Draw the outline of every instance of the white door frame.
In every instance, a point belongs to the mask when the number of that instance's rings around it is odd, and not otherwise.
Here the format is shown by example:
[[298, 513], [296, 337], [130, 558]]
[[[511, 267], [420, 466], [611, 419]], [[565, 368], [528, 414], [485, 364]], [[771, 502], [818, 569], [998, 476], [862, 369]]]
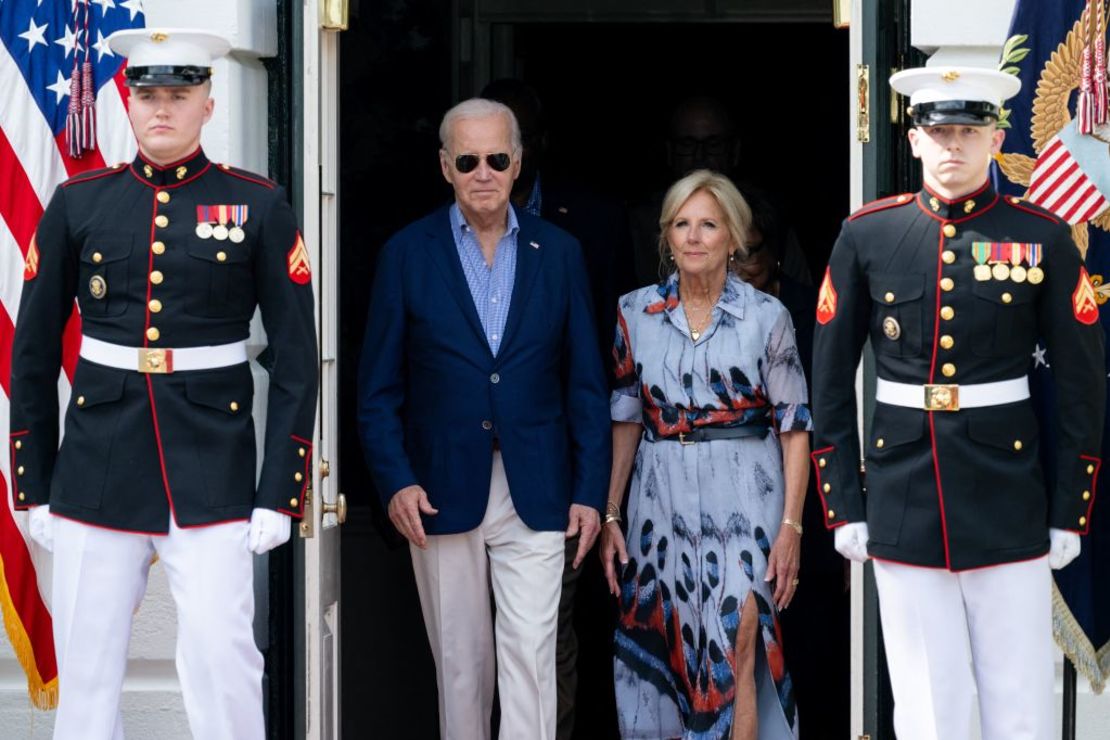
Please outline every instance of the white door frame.
[[304, 611], [305, 619], [304, 736], [309, 740], [333, 740], [340, 736], [340, 663], [339, 612], [341, 495], [336, 491], [338, 440], [338, 376], [337, 367], [338, 321], [337, 279], [338, 247], [338, 61], [339, 39], [337, 32], [321, 29], [319, 0], [304, 0], [302, 22], [302, 64], [303, 156], [302, 161], [303, 233], [314, 262], [314, 285], [317, 301], [320, 354], [320, 396], [318, 420], [314, 434], [314, 460], [311, 501], [306, 501], [300, 532], [304, 545]]

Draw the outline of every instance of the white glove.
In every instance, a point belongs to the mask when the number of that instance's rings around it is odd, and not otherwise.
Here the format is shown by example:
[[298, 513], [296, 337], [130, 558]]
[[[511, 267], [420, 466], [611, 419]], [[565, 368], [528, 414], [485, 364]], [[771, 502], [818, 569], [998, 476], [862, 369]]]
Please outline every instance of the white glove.
[[867, 548], [869, 537], [868, 527], [865, 522], [847, 523], [834, 530], [834, 547], [842, 556], [850, 560], [862, 563], [869, 559]]
[[48, 551], [52, 552], [54, 541], [54, 520], [50, 513], [50, 505], [38, 505], [31, 509], [29, 515], [29, 534], [35, 541]]
[[1051, 569], [1058, 570], [1066, 566], [1080, 554], [1081, 548], [1080, 534], [1074, 532], [1050, 527], [1049, 533], [1050, 539], [1049, 564]]
[[257, 554], [261, 554], [283, 544], [289, 540], [291, 535], [291, 516], [269, 509], [255, 508], [251, 514], [248, 538], [248, 549]]

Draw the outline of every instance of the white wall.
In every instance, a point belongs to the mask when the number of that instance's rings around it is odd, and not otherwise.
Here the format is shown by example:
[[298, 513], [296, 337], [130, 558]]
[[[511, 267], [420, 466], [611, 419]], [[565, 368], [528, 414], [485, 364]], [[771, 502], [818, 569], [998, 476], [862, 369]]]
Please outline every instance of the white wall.
[[[265, 174], [268, 160], [267, 75], [258, 59], [276, 54], [276, 3], [272, 0], [145, 0], [146, 26], [203, 28], [221, 33], [232, 41], [232, 55], [214, 65], [213, 96], [216, 101], [214, 116], [203, 131], [202, 144], [211, 160], [228, 163]], [[190, 736], [174, 665], [176, 622], [174, 606], [161, 564], [152, 566], [146, 597], [135, 619], [122, 702], [126, 735], [130, 738], [157, 738], [161, 740], [187, 740]], [[25, 678], [4, 632], [0, 629], [0, 739], [50, 738], [54, 714], [33, 710], [27, 695]], [[255, 367], [255, 417], [258, 430], [264, 428], [265, 373]], [[265, 619], [265, 558], [256, 558], [258, 613]], [[266, 342], [260, 328], [252, 330], [251, 353], [255, 357]], [[264, 639], [265, 630], [256, 630]]]
[[[928, 65], [953, 65], [966, 64], [993, 68], [997, 66], [1001, 48], [1006, 39], [1016, 0], [914, 0], [911, 5], [911, 44], [929, 55]], [[1110, 690], [1099, 696], [1092, 694], [1086, 680], [1080, 677], [1077, 701], [1077, 740], [1104, 740], [1110, 732]], [[1058, 655], [1056, 667], [1057, 700], [1062, 695], [1062, 655]], [[1059, 702], [1057, 708], [1058, 718], [1061, 710]]]

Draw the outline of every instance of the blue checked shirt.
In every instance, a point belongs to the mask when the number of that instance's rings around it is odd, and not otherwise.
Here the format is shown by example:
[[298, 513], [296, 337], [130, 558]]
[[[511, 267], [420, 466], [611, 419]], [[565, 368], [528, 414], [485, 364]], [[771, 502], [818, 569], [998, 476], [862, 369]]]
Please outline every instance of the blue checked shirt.
[[482, 326], [492, 354], [497, 355], [505, 328], [514, 284], [517, 255], [517, 237], [519, 226], [514, 210], [509, 205], [507, 228], [496, 248], [492, 267], [487, 266], [477, 237], [465, 222], [457, 203], [451, 206], [449, 211], [452, 233], [466, 279]]

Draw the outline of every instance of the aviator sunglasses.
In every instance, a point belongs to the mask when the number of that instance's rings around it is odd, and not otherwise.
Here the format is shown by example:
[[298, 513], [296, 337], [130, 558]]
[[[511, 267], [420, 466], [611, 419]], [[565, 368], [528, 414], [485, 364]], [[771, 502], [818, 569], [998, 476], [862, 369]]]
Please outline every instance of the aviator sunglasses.
[[[472, 172], [478, 167], [480, 160], [479, 155], [471, 154], [461, 154], [456, 157], [454, 161], [456, 170], [464, 174]], [[497, 172], [503, 172], [507, 170], [511, 163], [511, 156], [507, 153], [494, 153], [485, 155], [485, 161], [491, 169]]]

